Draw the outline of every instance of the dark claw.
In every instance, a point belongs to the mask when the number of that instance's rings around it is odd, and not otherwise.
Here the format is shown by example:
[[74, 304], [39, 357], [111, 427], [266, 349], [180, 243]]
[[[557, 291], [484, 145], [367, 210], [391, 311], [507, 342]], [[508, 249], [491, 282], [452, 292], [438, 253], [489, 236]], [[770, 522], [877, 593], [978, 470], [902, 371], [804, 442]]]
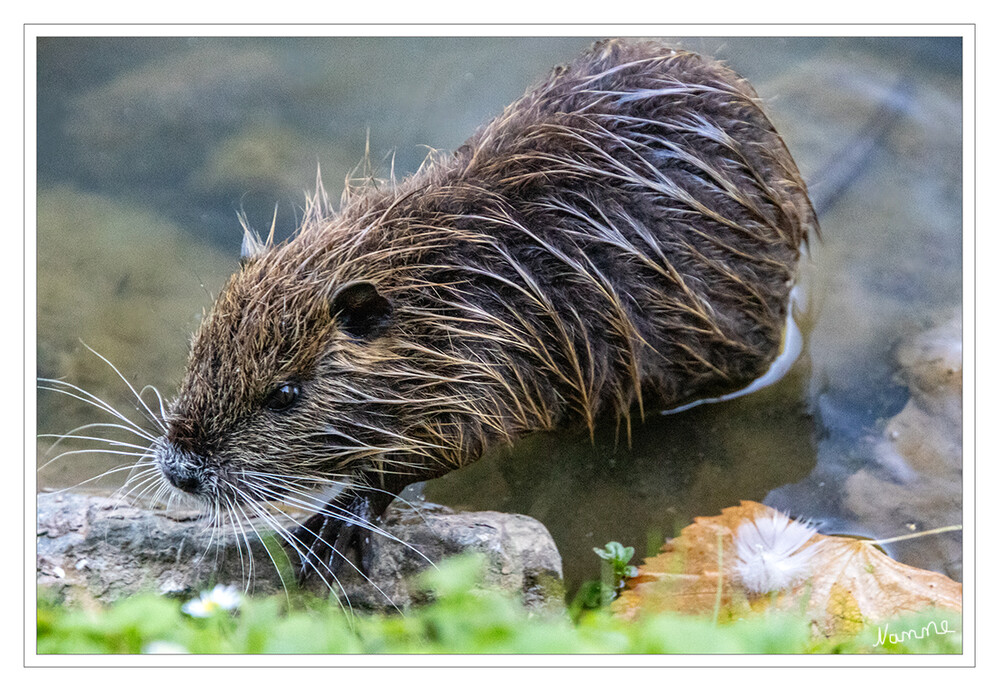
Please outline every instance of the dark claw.
[[370, 547], [370, 525], [374, 523], [394, 497], [388, 494], [358, 494], [329, 503], [325, 508], [327, 513], [351, 518], [340, 519], [321, 514], [315, 514], [293, 531], [293, 537], [298, 550], [292, 550], [298, 558], [297, 574], [299, 585], [304, 585], [313, 574], [320, 575], [332, 586], [342, 567], [348, 561], [365, 576], [370, 572], [373, 560], [373, 551]]

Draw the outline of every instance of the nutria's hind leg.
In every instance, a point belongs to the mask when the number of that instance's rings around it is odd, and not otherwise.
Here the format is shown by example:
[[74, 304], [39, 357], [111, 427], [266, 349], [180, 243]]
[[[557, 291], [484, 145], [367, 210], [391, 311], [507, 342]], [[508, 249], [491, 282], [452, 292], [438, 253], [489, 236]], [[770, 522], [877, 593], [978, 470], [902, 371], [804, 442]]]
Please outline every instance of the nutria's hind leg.
[[341, 498], [326, 505], [323, 513], [315, 514], [293, 531], [292, 537], [298, 549], [293, 550], [298, 558], [297, 576], [299, 585], [304, 585], [313, 574], [320, 575], [331, 587], [344, 564], [348, 561], [366, 577], [370, 571], [373, 555], [368, 538], [372, 527], [395, 496], [383, 493], [375, 494], [360, 493]]

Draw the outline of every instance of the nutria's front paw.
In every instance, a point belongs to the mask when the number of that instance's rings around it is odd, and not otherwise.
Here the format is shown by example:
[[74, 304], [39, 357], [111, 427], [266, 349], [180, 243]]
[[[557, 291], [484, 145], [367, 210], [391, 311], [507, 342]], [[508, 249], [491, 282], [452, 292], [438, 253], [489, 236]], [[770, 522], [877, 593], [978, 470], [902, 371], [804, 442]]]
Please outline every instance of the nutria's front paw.
[[376, 502], [368, 495], [354, 495], [345, 502], [338, 501], [327, 505], [322, 513], [315, 514], [292, 532], [292, 550], [297, 559], [296, 574], [300, 585], [304, 585], [313, 575], [319, 578], [332, 589], [344, 564], [348, 563], [365, 576], [369, 573], [373, 555], [369, 538], [375, 522], [384, 510], [389, 501]]

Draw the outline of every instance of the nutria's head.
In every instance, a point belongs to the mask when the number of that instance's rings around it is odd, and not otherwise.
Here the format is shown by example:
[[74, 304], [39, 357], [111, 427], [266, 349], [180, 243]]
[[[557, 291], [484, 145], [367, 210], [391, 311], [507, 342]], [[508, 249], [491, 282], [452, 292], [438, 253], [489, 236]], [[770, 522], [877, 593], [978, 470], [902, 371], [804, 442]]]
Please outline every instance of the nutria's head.
[[168, 431], [155, 445], [156, 464], [170, 483], [183, 491], [222, 505], [298, 496], [300, 501], [316, 492], [373, 482], [360, 471], [392, 473], [385, 462], [419, 454], [424, 443], [407, 429], [407, 405], [398, 392], [405, 388], [406, 373], [393, 346], [395, 322], [392, 300], [385, 286], [367, 278], [362, 267], [347, 271], [341, 258], [350, 252], [347, 247], [318, 254], [306, 231], [291, 241], [274, 246], [250, 242], [251, 256], [244, 255], [243, 267], [229, 281], [194, 337], [186, 376], [167, 416]]

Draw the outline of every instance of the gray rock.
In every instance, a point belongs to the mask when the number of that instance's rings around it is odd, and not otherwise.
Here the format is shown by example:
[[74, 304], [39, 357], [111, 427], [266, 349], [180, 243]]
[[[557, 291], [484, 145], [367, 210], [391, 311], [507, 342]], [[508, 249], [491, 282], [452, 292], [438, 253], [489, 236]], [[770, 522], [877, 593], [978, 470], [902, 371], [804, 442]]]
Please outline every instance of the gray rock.
[[[287, 561], [275, 540], [252, 535], [238, 541], [229, 527], [227, 535], [215, 534], [193, 509], [151, 510], [126, 505], [113, 498], [64, 493], [50, 493], [37, 496], [37, 583], [54, 591], [67, 602], [113, 601], [142, 591], [188, 596], [215, 583], [248, 585], [249, 592], [262, 594], [294, 590]], [[561, 558], [546, 528], [531, 517], [495, 512], [461, 513], [430, 503], [412, 502], [408, 506], [396, 501], [380, 521], [386, 535], [371, 534], [372, 559], [368, 579], [346, 565], [336, 588], [342, 601], [355, 610], [404, 609], [426, 598], [413, 577], [449, 556], [470, 552], [484, 554], [486, 565], [482, 586], [520, 594], [527, 608], [561, 608], [563, 593]], [[325, 595], [325, 586], [316, 578], [305, 589]]]

